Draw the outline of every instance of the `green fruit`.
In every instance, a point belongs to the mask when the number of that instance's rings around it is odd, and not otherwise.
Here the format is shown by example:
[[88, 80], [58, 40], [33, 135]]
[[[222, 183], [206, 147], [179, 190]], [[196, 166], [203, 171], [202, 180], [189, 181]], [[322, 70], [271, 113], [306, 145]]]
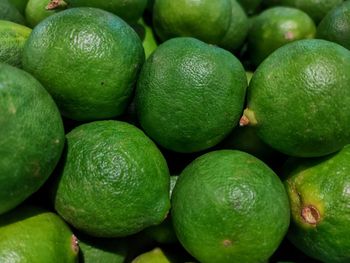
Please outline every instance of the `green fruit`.
[[303, 11], [309, 15], [315, 22], [316, 24], [319, 23], [322, 19], [327, 13], [330, 10], [334, 7], [343, 2], [343, 0], [289, 0], [263, 0], [264, 4], [269, 6], [273, 5], [294, 7]]
[[172, 217], [175, 231], [179, 240], [186, 250], [202, 263], [211, 262], [263, 262], [269, 258], [281, 242], [288, 228], [290, 215], [289, 210], [288, 198], [282, 183], [274, 172], [266, 165], [256, 158], [243, 152], [230, 150], [221, 150], [207, 153], [198, 158], [185, 168], [176, 183], [172, 198]]
[[349, 238], [350, 232], [350, 215], [349, 211], [350, 199], [350, 146], [348, 145], [335, 154], [321, 158], [305, 159], [295, 159], [289, 163], [286, 169], [287, 178], [285, 184], [290, 199], [292, 215], [292, 222], [288, 237], [293, 243], [296, 246], [306, 254], [323, 262], [330, 262], [337, 263], [350, 261], [350, 242]]
[[339, 44], [343, 46], [348, 49], [350, 49], [350, 1], [345, 1], [344, 3], [331, 10], [322, 20], [317, 28], [317, 37], [319, 38], [328, 40]]
[[193, 37], [212, 44], [218, 44], [224, 36], [229, 28], [231, 17], [231, 0], [200, 0], [196, 1], [188, 0], [156, 0], [154, 4], [153, 13], [153, 22], [155, 30], [160, 39], [164, 41], [176, 37]]
[[19, 24], [4, 20], [0, 20], [0, 62], [6, 63], [18, 67], [22, 67], [22, 54], [24, 45], [27, 39], [31, 32], [31, 29], [25, 26]]
[[252, 15], [252, 14], [256, 13], [256, 12], [260, 5], [262, 1], [263, 0], [237, 0], [237, 1], [244, 9], [248, 15]]
[[138, 72], [144, 60], [144, 54], [141, 41], [133, 29], [118, 17], [108, 12], [94, 8], [82, 7], [69, 9], [48, 17], [34, 28], [24, 48], [23, 63], [24, 69], [34, 75], [45, 87], [53, 97], [64, 116], [76, 120], [90, 120], [110, 118], [122, 114], [130, 100]]
[[[158, 225], [149, 227], [144, 230], [145, 234], [156, 242], [164, 244], [170, 243], [174, 243], [178, 241], [172, 225], [172, 221], [169, 213], [167, 217], [161, 224]], [[174, 188], [178, 178], [178, 176], [171, 176], [170, 179], [170, 199]]]
[[85, 235], [79, 234], [78, 237], [79, 241], [80, 255], [80, 261], [86, 263], [123, 263], [126, 257], [127, 252], [127, 248], [125, 243], [126, 242], [120, 239], [109, 239], [95, 238]]
[[94, 0], [66, 0], [70, 7], [93, 7], [105, 10], [113, 13], [117, 15], [124, 20], [129, 23], [135, 23], [142, 15], [145, 9], [147, 4], [147, 0], [112, 0], [108, 1]]
[[206, 44], [194, 38], [174, 38], [160, 45], [145, 63], [139, 77], [135, 100], [138, 117], [141, 125], [148, 135], [165, 148], [180, 152], [192, 152], [206, 149], [220, 142], [236, 125], [242, 110], [247, 82], [244, 69], [240, 62], [229, 52], [217, 47]]
[[254, 20], [248, 34], [248, 50], [252, 63], [257, 66], [274, 51], [280, 47], [290, 42], [301, 39], [314, 38], [316, 31], [316, 27], [312, 19], [307, 14], [300, 10], [288, 7], [275, 7], [266, 10], [258, 15]]
[[171, 263], [171, 262], [163, 252], [160, 248], [156, 248], [148, 252], [144, 253], [140, 255], [131, 262], [132, 263]]
[[4, 64], [0, 64], [0, 157], [0, 214], [6, 212], [15, 207], [40, 188], [50, 175], [59, 160], [64, 144], [64, 133], [62, 121], [57, 108], [52, 99], [40, 83], [27, 73], [14, 67]]
[[236, 0], [231, 0], [231, 21], [225, 35], [224, 36], [219, 43], [219, 46], [229, 50], [236, 50], [241, 47], [244, 42], [245, 39], [248, 32], [248, 27], [249, 25], [247, 16], [245, 12], [242, 8], [239, 3], [236, 2]]
[[47, 0], [29, 0], [26, 7], [25, 12], [25, 16], [28, 23], [31, 27], [34, 27], [40, 22], [47, 17], [52, 15], [66, 8], [67, 4], [64, 0], [59, 0], [51, 1], [51, 2]]
[[132, 26], [139, 36], [142, 42], [143, 47], [145, 52], [145, 57], [148, 58], [158, 46], [152, 27], [146, 24], [143, 19], [139, 19], [141, 20], [136, 24], [133, 24]]
[[100, 237], [115, 237], [129, 235], [140, 231], [149, 226], [159, 224], [164, 220], [169, 209], [169, 172], [164, 158], [153, 142], [140, 130], [129, 124], [117, 121], [98, 121], [79, 126], [67, 134], [67, 149], [61, 175], [57, 180], [54, 200], [56, 211], [68, 222], [78, 229], [90, 235]]
[[62, 262], [69, 263], [77, 262], [79, 249], [77, 240], [69, 228], [60, 217], [53, 213], [36, 207], [26, 206], [28, 207], [20, 207], [4, 215], [0, 215], [0, 261], [4, 263], [41, 262], [60, 263]]
[[254, 126], [259, 137], [266, 143], [277, 150], [288, 155], [303, 157], [313, 157], [325, 155], [339, 150], [350, 141], [350, 91], [350, 76], [348, 72], [350, 65], [350, 51], [337, 44], [323, 40], [300, 40], [284, 46], [274, 52], [258, 67], [249, 85], [247, 99], [247, 107], [241, 120], [241, 125], [250, 125]]
[[11, 3], [7, 0], [0, 0], [0, 20], [6, 20], [14, 22], [20, 24], [25, 24], [25, 21], [23, 17], [16, 7]]

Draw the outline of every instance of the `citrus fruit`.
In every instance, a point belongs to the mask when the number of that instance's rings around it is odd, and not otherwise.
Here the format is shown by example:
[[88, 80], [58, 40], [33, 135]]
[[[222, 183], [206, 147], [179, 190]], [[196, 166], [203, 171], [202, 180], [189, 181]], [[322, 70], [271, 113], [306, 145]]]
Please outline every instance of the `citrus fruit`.
[[80, 255], [79, 262], [90, 263], [123, 263], [126, 257], [127, 249], [125, 241], [121, 239], [101, 238], [94, 238], [87, 235], [79, 234], [78, 237], [79, 241]]
[[219, 43], [226, 33], [230, 25], [232, 9], [230, 0], [219, 0], [215, 1], [209, 0], [180, 0], [176, 1], [170, 0], [156, 0], [153, 9], [153, 22], [155, 31], [162, 41], [163, 41], [176, 37], [193, 37], [212, 44], [216, 44]]
[[25, 70], [31, 73], [40, 81], [53, 97], [64, 116], [72, 119], [85, 121], [90, 120], [110, 118], [122, 114], [129, 102], [139, 69], [144, 61], [144, 53], [141, 41], [133, 29], [122, 20], [109, 12], [94, 8], [82, 7], [64, 10], [48, 17], [34, 28], [25, 46], [23, 53], [23, 66]]
[[240, 5], [236, 0], [230, 0], [231, 2], [231, 20], [228, 28], [225, 35], [224, 36], [219, 43], [219, 47], [220, 46], [228, 50], [232, 50], [234, 51], [241, 47], [247, 35], [248, 31], [248, 25], [249, 27], [247, 15]]
[[334, 7], [343, 2], [343, 0], [307, 0], [309, 1], [301, 0], [263, 0], [264, 4], [269, 6], [273, 5], [284, 6], [288, 6], [297, 8], [307, 13], [315, 22], [315, 23], [319, 23], [322, 19], [327, 13], [330, 10]]
[[227, 51], [193, 38], [174, 38], [160, 45], [144, 64], [139, 77], [135, 100], [137, 113], [141, 125], [147, 134], [163, 147], [178, 152], [192, 152], [206, 149], [218, 143], [230, 132], [237, 123], [242, 110], [247, 82], [244, 69], [239, 60]]
[[25, 22], [24, 18], [15, 6], [7, 0], [1, 0], [0, 3], [0, 20], [6, 20], [21, 24], [25, 24]]
[[278, 48], [290, 42], [301, 39], [314, 38], [316, 31], [316, 27], [312, 19], [307, 14], [300, 10], [288, 7], [276, 7], [265, 10], [254, 19], [248, 35], [248, 49], [252, 63], [257, 66], [269, 55]]
[[146, 252], [140, 255], [131, 262], [132, 263], [171, 263], [171, 262], [160, 248], [156, 248], [148, 252]]
[[175, 186], [172, 197], [172, 215], [173, 223], [176, 234], [184, 248], [200, 262], [265, 262], [277, 248], [284, 236], [288, 228], [290, 215], [288, 198], [282, 183], [275, 173], [260, 160], [246, 153], [232, 150], [220, 150], [207, 153], [193, 161], [181, 174]]
[[50, 96], [40, 83], [27, 73], [14, 67], [4, 64], [0, 64], [0, 157], [0, 214], [12, 209], [41, 187], [50, 175], [59, 160], [64, 144], [64, 133], [62, 121], [57, 108]]
[[[166, 218], [161, 224], [154, 226], [149, 227], [144, 230], [144, 233], [149, 237], [155, 241], [162, 244], [173, 243], [177, 242], [176, 234], [175, 233], [172, 224], [171, 216], [169, 213]], [[170, 176], [170, 199], [174, 188], [178, 178], [178, 176]]]
[[308, 255], [323, 262], [350, 262], [350, 242], [349, 238], [350, 232], [350, 216], [349, 212], [350, 198], [350, 146], [346, 145], [340, 152], [321, 158], [303, 159], [294, 159], [286, 166], [285, 173], [287, 177], [285, 181], [285, 185], [288, 192], [291, 205], [292, 218], [291, 227], [288, 236], [295, 246]]
[[317, 37], [319, 38], [328, 40], [339, 44], [349, 49], [350, 49], [350, 1], [345, 1], [344, 3], [331, 10], [321, 21], [317, 28]]
[[77, 262], [78, 256], [78, 241], [64, 221], [60, 217], [53, 213], [37, 207], [29, 206], [20, 207], [6, 214], [0, 216], [0, 261], [5, 263], [10, 262], [44, 262], [57, 263], [64, 262], [69, 263]]
[[241, 125], [250, 125], [254, 126], [259, 137], [270, 146], [285, 154], [300, 157], [315, 157], [325, 155], [339, 150], [350, 141], [350, 116], [347, 112], [350, 108], [350, 91], [348, 87], [350, 83], [350, 76], [347, 71], [350, 66], [350, 51], [337, 44], [323, 40], [299, 40], [281, 47], [269, 56], [256, 70], [247, 91], [247, 107], [240, 121]]
[[115, 237], [129, 235], [140, 231], [149, 226], [159, 224], [163, 221], [170, 207], [169, 194], [169, 173], [165, 160], [160, 152], [154, 144], [142, 131], [130, 124], [117, 121], [97, 121], [79, 126], [66, 135], [67, 143], [67, 149], [61, 175], [57, 179], [54, 200], [56, 210], [64, 219], [78, 229], [90, 235], [100, 237]]
[[129, 23], [135, 23], [142, 15], [145, 9], [147, 4], [147, 0], [112, 0], [108, 1], [94, 0], [66, 0], [70, 7], [93, 7], [105, 10], [113, 13], [117, 15], [124, 20]]
[[145, 57], [148, 58], [153, 51], [157, 48], [158, 45], [153, 30], [151, 26], [145, 23], [146, 22], [142, 19], [141, 18], [137, 24], [132, 24], [133, 29], [137, 32], [142, 42], [143, 47], [145, 52]]
[[22, 54], [24, 45], [31, 32], [31, 29], [25, 26], [9, 21], [4, 20], [0, 20], [0, 62], [6, 63], [18, 67], [22, 67]]
[[26, 20], [31, 27], [34, 27], [40, 22], [47, 17], [53, 14], [65, 9], [67, 7], [67, 3], [63, 0], [56, 0], [49, 2], [51, 1], [45, 0], [29, 0], [26, 6], [25, 12], [25, 16]]

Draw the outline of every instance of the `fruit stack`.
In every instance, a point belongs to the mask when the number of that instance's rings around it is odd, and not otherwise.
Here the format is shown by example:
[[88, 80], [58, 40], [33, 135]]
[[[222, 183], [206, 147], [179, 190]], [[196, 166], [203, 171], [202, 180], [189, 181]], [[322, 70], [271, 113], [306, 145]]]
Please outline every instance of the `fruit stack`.
[[293, 0], [109, 0], [0, 0], [0, 263], [140, 262], [201, 262], [205, 263], [296, 262], [350, 262], [350, 126], [350, 1], [334, 0], [303, 1]]

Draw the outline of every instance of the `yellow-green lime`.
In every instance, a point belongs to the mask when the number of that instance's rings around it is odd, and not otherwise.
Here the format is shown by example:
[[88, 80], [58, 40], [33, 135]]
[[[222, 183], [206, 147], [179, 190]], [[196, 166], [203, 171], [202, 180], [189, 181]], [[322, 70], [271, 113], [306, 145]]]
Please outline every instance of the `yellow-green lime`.
[[22, 206], [6, 214], [0, 216], [0, 262], [7, 263], [38, 262], [62, 263], [60, 262], [73, 263], [77, 262], [79, 248], [77, 239], [67, 225], [58, 215], [40, 208], [31, 206]]
[[144, 64], [139, 77], [135, 100], [137, 113], [141, 126], [149, 136], [162, 146], [168, 149], [179, 152], [193, 152], [206, 149], [220, 142], [233, 128], [237, 123], [242, 110], [247, 82], [244, 69], [238, 59], [225, 50], [193, 38], [174, 38], [160, 45]]
[[71, 119], [86, 121], [91, 120], [111, 118], [122, 114], [130, 100], [138, 72], [144, 60], [144, 53], [141, 41], [133, 29], [120, 18], [106, 11], [97, 8], [81, 7], [64, 10], [48, 17], [34, 28], [25, 46], [23, 54], [23, 66], [25, 70], [31, 73], [40, 81], [53, 97], [64, 116]]
[[171, 262], [160, 248], [156, 248], [152, 250], [144, 253], [135, 258], [131, 263], [171, 263]]
[[155, 145], [141, 130], [130, 124], [118, 121], [97, 121], [81, 125], [74, 129], [66, 135], [67, 143], [62, 170], [55, 184], [56, 188], [54, 196], [54, 202], [55, 208], [62, 217], [76, 228], [90, 235], [100, 237], [117, 237], [130, 235], [140, 231], [149, 226], [160, 224], [165, 218], [170, 207], [169, 194], [169, 173], [165, 159]]

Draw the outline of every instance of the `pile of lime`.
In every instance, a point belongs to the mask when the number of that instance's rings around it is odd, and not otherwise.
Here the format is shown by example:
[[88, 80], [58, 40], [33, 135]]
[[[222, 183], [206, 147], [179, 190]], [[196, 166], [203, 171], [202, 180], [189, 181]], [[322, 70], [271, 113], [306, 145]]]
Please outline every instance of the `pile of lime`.
[[97, 263], [176, 263], [193, 262], [214, 263], [307, 262], [350, 263], [350, 114], [350, 1], [336, 0], [119, 0], [0, 0], [0, 263], [66, 263], [74, 262]]

